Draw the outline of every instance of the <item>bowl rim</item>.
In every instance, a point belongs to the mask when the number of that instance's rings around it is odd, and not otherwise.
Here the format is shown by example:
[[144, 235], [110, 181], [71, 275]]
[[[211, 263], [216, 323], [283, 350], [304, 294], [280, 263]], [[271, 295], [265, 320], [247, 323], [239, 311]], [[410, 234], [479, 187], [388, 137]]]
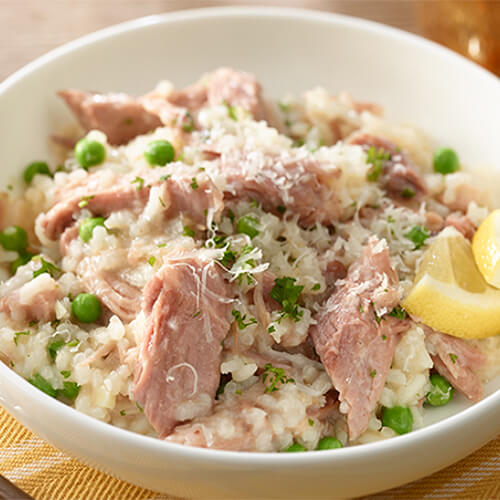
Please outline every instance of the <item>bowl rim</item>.
[[[117, 427], [87, 415], [52, 398], [34, 387], [20, 375], [3, 363], [0, 363], [0, 385], [4, 381], [28, 396], [36, 406], [50, 412], [57, 412], [60, 417], [86, 432], [91, 432], [95, 437], [104, 436], [109, 440], [120, 442], [126, 441], [137, 450], [152, 452], [156, 455], [172, 453], [182, 459], [199, 461], [209, 459], [218, 465], [233, 466], [260, 466], [258, 467], [302, 465], [306, 459], [309, 466], [336, 458], [353, 463], [362, 456], [379, 455], [389, 450], [398, 452], [421, 441], [432, 440], [445, 431], [450, 432], [471, 420], [484, 416], [500, 405], [500, 391], [496, 391], [479, 402], [445, 419], [396, 438], [317, 453], [241, 452], [198, 448], [170, 442]], [[473, 71], [483, 79], [500, 87], [497, 77], [485, 69], [444, 47], [411, 33], [376, 22], [349, 16], [317, 10], [283, 7], [255, 7], [237, 6], [233, 7], [215, 7], [183, 10], [143, 17], [110, 26], [80, 37], [46, 53], [15, 72], [0, 83], [0, 102], [6, 92], [28, 76], [49, 63], [75, 51], [111, 38], [154, 26], [180, 22], [216, 18], [246, 17], [298, 19], [344, 27], [381, 36], [402, 42], [451, 60], [465, 71]]]

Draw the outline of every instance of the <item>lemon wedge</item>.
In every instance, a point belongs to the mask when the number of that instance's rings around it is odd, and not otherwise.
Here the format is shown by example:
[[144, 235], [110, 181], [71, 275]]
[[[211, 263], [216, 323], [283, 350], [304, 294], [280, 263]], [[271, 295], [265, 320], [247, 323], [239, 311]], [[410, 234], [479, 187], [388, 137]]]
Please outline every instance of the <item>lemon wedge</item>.
[[479, 270], [487, 282], [495, 287], [500, 288], [500, 210], [495, 210], [484, 220], [474, 235], [472, 243], [472, 251]]
[[476, 265], [470, 243], [466, 238], [452, 227], [448, 227], [440, 233], [425, 253], [418, 268], [413, 286], [402, 305], [411, 314], [420, 318], [423, 323], [439, 331], [458, 337], [473, 339], [489, 337], [500, 333], [500, 291], [488, 285]]

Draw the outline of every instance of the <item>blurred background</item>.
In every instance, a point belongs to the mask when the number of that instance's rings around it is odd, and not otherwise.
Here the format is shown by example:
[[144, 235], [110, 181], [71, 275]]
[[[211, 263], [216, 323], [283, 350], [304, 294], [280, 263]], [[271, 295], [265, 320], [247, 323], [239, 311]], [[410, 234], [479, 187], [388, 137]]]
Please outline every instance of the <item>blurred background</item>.
[[216, 6], [231, 6], [256, 5], [302, 7], [356, 16], [380, 22], [428, 37], [446, 45], [500, 75], [500, 0], [315, 0], [283, 0], [251, 1], [233, 0], [227, 1], [205, 0], [0, 0], [0, 81], [30, 61], [53, 48], [87, 33], [134, 18], [176, 10]]

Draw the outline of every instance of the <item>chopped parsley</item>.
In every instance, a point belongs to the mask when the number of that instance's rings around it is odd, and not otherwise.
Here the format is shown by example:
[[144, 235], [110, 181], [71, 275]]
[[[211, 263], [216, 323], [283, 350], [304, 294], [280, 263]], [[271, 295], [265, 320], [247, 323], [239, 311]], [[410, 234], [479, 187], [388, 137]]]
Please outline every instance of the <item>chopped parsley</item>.
[[96, 195], [89, 195], [91, 196], [86, 196], [82, 198], [78, 204], [79, 209], [80, 208], [83, 208], [87, 206], [89, 203], [89, 201], [96, 197], [94, 196]]
[[253, 317], [249, 318], [247, 323], [245, 323], [246, 318], [246, 314], [242, 315], [240, 311], [236, 310], [232, 310], [232, 315], [237, 323], [239, 329], [242, 330], [251, 325], [252, 324], [256, 324], [257, 320]]
[[121, 416], [126, 416], [126, 411], [125, 410], [121, 410], [120, 413]]
[[304, 139], [300, 138], [295, 140], [294, 140], [292, 144], [292, 147], [297, 147], [295, 148], [302, 147], [305, 143]]
[[408, 314], [402, 307], [398, 306], [397, 306], [393, 308], [393, 309], [388, 315], [395, 318], [403, 320], [407, 318], [408, 318]]
[[286, 207], [282, 205], [278, 205], [276, 208], [276, 209], [280, 214], [284, 214], [286, 211]]
[[426, 228], [422, 226], [416, 225], [407, 233], [403, 235], [415, 244], [415, 250], [419, 249], [424, 245], [427, 238], [429, 238], [430, 234]]
[[371, 166], [367, 173], [367, 180], [371, 182], [376, 182], [382, 172], [383, 166], [383, 162], [391, 159], [391, 154], [383, 148], [376, 149], [373, 145], [367, 150], [366, 163], [371, 165]]
[[376, 321], [378, 325], [380, 325], [382, 318], [377, 314], [375, 310], [374, 309], [374, 313], [375, 321]]
[[161, 243], [157, 245], [157, 248], [162, 248], [166, 247], [166, 243]]
[[71, 375], [71, 371], [67, 370], [63, 370], [60, 372], [63, 377], [65, 378], [69, 378]]
[[250, 206], [252, 208], [258, 208], [259, 206], [259, 202], [253, 198], [250, 198], [251, 201]]
[[18, 340], [19, 336], [25, 336], [30, 335], [31, 332], [28, 329], [27, 331], [23, 331], [15, 332], [14, 335], [14, 342], [17, 347], [18, 344]]
[[189, 111], [186, 111], [183, 122], [182, 127], [181, 127], [184, 132], [191, 132], [195, 129], [195, 125], [193, 117]]
[[142, 406], [137, 402], [136, 401], [136, 406], [141, 414], [142, 412], [143, 414], [143, 410], [144, 411]]
[[165, 208], [166, 208], [166, 205], [164, 201], [160, 195], [158, 198], [158, 199], [161, 205]]
[[194, 190], [198, 189], [199, 186], [195, 177], [193, 177], [192, 180], [191, 184], [191, 188]]
[[453, 364], [455, 364], [458, 358], [458, 356], [457, 355], [453, 353], [449, 353], [449, 356]]
[[52, 385], [43, 377], [37, 373], [31, 378], [27, 381], [43, 392], [52, 397], [56, 398], [58, 394], [58, 391], [52, 387]]
[[319, 283], [316, 283], [312, 288], [313, 292], [314, 291], [320, 290], [321, 286]]
[[76, 347], [79, 343], [80, 341], [77, 339], [75, 339], [71, 341], [66, 344], [69, 347]]
[[161, 181], [165, 181], [168, 180], [171, 176], [171, 174], [167, 174], [162, 176], [158, 179]]
[[63, 383], [63, 389], [59, 390], [58, 391], [58, 396], [61, 396], [66, 399], [70, 401], [74, 401], [78, 395], [81, 388], [82, 387], [75, 382], [66, 381], [64, 382]]
[[52, 342], [47, 347], [49, 355], [52, 361], [54, 362], [57, 356], [57, 354], [58, 350], [62, 348], [66, 343], [64, 340], [56, 340]]
[[242, 393], [242, 391], [238, 389], [234, 392], [238, 395], [241, 395]]
[[231, 250], [229, 246], [228, 247], [225, 251], [223, 256], [220, 260], [220, 261], [224, 267], [229, 268], [230, 265], [236, 260], [237, 256], [235, 252]]
[[264, 368], [264, 372], [262, 374], [262, 381], [266, 384], [265, 393], [271, 393], [279, 390], [278, 384], [282, 384], [293, 383], [294, 379], [286, 376], [284, 369], [275, 367], [271, 363], [267, 363]]
[[236, 112], [236, 108], [228, 103], [228, 102], [224, 100], [223, 102], [226, 107], [228, 112], [228, 116], [234, 121], [238, 121], [237, 113]]
[[33, 271], [33, 279], [44, 273], [48, 273], [51, 277], [58, 277], [59, 275], [62, 271], [60, 268], [53, 264], [47, 261], [40, 256], [40, 260], [41, 264], [40, 268], [37, 270]]
[[154, 267], [154, 265], [156, 261], [156, 257], [152, 256], [148, 259], [149, 266]]
[[198, 311], [194, 313], [192, 317], [194, 318], [198, 317], [201, 313], [201, 310], [198, 310]]
[[136, 176], [134, 180], [131, 181], [132, 184], [137, 184], [136, 189], [136, 190], [140, 190], [142, 189], [144, 184], [144, 180], [142, 177], [138, 177]]
[[230, 221], [234, 223], [235, 217], [235, 216], [234, 212], [230, 209], [228, 209], [227, 212], [227, 216], [230, 220]]
[[194, 238], [195, 236], [195, 232], [188, 226], [184, 226], [183, 235], [184, 236], [186, 236]]
[[410, 187], [405, 187], [401, 193], [401, 196], [406, 199], [410, 199], [414, 197], [416, 193], [416, 191]]
[[268, 333], [272, 333], [276, 331], [276, 329], [274, 325], [270, 325], [272, 326], [268, 327]]
[[314, 422], [310, 417], [308, 420], [309, 427], [310, 425], [311, 427], [314, 426]]
[[387, 340], [387, 335], [383, 334], [385, 335], [382, 335], [382, 340], [385, 340], [383, 341]]
[[297, 303], [299, 297], [304, 287], [304, 286], [294, 285], [296, 278], [284, 277], [275, 279], [275, 285], [269, 294], [277, 303], [281, 305], [283, 310], [280, 319], [288, 317], [297, 322], [299, 321], [303, 315], [303, 311], [299, 310]]
[[387, 220], [388, 223], [394, 223], [395, 221], [394, 217], [392, 215], [388, 215]]
[[251, 238], [253, 238], [259, 234], [259, 227], [260, 227], [258, 219], [254, 217], [249, 215], [245, 215], [240, 218], [237, 223], [237, 232], [248, 235]]
[[359, 309], [360, 313], [363, 314], [364, 312], [364, 308], [362, 304], [360, 304]]
[[376, 375], [377, 371], [374, 369], [369, 373], [371, 374], [369, 374], [371, 378], [374, 378]]

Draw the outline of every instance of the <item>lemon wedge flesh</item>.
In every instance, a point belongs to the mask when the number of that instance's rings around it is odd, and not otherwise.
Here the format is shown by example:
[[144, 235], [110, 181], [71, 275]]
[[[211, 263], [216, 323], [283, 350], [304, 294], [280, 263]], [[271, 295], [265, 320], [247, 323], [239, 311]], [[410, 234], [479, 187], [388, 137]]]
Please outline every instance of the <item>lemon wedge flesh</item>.
[[417, 271], [413, 286], [402, 305], [411, 314], [420, 318], [423, 323], [439, 331], [458, 337], [473, 339], [489, 337], [500, 333], [500, 290], [489, 286], [476, 265], [470, 243], [466, 238], [452, 227], [448, 227], [438, 236], [425, 253]]
[[495, 210], [484, 220], [476, 232], [472, 242], [472, 249], [475, 260], [478, 267], [485, 280], [491, 285], [500, 288], [500, 210]]

